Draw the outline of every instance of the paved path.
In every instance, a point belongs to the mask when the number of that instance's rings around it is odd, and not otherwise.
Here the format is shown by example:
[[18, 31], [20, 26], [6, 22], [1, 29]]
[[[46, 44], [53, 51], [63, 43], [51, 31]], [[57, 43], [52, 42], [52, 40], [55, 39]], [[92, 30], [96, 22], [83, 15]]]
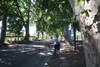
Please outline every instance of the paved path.
[[51, 45], [52, 44], [46, 44], [48, 43], [44, 44], [35, 42], [34, 43], [26, 45], [24, 44], [18, 45], [10, 48], [0, 49], [0, 67], [45, 67], [45, 65], [48, 60], [52, 54], [53, 49]]
[[82, 44], [78, 42], [76, 42], [80, 44], [78, 45], [77, 43], [77, 50], [75, 51], [73, 51], [71, 46], [63, 43], [62, 42], [61, 49], [60, 51], [62, 52], [60, 54], [55, 56], [53, 55], [51, 56], [48, 62], [48, 67], [86, 67], [86, 66], [85, 62], [86, 64], [85, 59], [84, 52]]

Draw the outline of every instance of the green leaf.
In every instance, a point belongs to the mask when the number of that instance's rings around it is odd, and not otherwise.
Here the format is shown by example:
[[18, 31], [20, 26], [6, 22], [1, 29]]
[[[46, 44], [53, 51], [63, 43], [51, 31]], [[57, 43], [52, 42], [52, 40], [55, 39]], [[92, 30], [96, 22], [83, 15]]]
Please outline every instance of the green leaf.
[[66, 11], [67, 13], [71, 13], [70, 12], [67, 8]]
[[80, 13], [83, 14], [84, 14], [89, 17], [89, 12], [93, 12], [89, 9], [87, 9], [82, 12]]
[[90, 9], [87, 11], [92, 12]]
[[77, 0], [76, 6], [77, 6], [84, 0]]

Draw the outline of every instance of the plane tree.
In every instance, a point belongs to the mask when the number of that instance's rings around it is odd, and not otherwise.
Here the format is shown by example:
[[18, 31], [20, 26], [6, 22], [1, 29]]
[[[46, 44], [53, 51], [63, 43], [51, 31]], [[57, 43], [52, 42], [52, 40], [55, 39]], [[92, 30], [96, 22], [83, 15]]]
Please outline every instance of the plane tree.
[[0, 42], [3, 43], [4, 43], [5, 38], [6, 34], [6, 29], [8, 25], [9, 31], [10, 32], [11, 32], [19, 34], [21, 31], [23, 26], [24, 26], [26, 31], [25, 30], [26, 34], [24, 39], [27, 41], [29, 41], [29, 27], [30, 19], [32, 23], [32, 20], [31, 20], [33, 16], [29, 14], [33, 13], [32, 12], [33, 6], [31, 0], [20, 0], [22, 1], [18, 0], [12, 0], [2, 1], [4, 0], [0, 1], [0, 18], [2, 19], [0, 19], [2, 22], [1, 37]]
[[[13, 0], [9, 0], [5, 1], [1, 0], [3, 1], [0, 1], [0, 17], [3, 17], [1, 19], [2, 23], [1, 34], [0, 43], [4, 43], [6, 35], [7, 21], [9, 16], [10, 17], [16, 15], [16, 9], [15, 9]], [[12, 5], [13, 5], [13, 6], [12, 7]]]

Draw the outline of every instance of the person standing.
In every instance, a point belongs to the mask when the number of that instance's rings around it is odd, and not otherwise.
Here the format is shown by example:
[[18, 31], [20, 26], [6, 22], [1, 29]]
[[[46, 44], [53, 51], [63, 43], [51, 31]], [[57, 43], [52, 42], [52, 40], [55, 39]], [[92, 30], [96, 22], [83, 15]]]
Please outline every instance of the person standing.
[[61, 53], [60, 52], [60, 42], [58, 34], [56, 34], [54, 41], [54, 55]]

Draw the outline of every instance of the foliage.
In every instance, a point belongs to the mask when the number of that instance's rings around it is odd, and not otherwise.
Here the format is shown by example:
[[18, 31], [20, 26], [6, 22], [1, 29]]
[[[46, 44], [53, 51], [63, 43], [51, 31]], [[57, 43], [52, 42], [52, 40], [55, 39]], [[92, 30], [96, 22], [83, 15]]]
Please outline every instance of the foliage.
[[1, 1], [0, 4], [0, 11], [1, 15], [6, 14], [8, 16], [15, 16], [16, 14], [16, 8], [13, 0], [7, 0], [5, 1]]
[[89, 17], [89, 12], [93, 12], [89, 9], [87, 9], [82, 12], [80, 13], [83, 14], [84, 14], [84, 15]]
[[77, 6], [83, 1], [85, 0], [77, 0], [76, 6]]
[[[77, 6], [82, 2], [85, 0], [77, 0], [76, 6]], [[86, 3], [87, 1], [87, 3], [91, 0], [86, 0]]]
[[[44, 32], [45, 32], [50, 35], [55, 35], [56, 33], [61, 34], [64, 27], [66, 23], [68, 24], [75, 21], [73, 20], [75, 19], [71, 18], [72, 14], [71, 15], [72, 11], [72, 10], [68, 0], [32, 0], [35, 2], [33, 2], [30, 0], [6, 0], [4, 1], [2, 0], [2, 2], [0, 2], [0, 13], [1, 11], [0, 15], [3, 16], [1, 15], [5, 13], [6, 13], [8, 17], [7, 19], [8, 27], [8, 31], [12, 33], [18, 34], [21, 33], [22, 27], [27, 25], [29, 23], [30, 25], [34, 24], [32, 23], [35, 22], [37, 26], [37, 31]], [[4, 10], [4, 13], [3, 12]]]
[[70, 12], [71, 12], [71, 8], [69, 2], [65, 0], [54, 0], [56, 1], [50, 0], [36, 0], [34, 12], [35, 10], [36, 12], [35, 11], [36, 17], [35, 19], [37, 20], [35, 21], [37, 25], [37, 30], [40, 31], [44, 31], [50, 35], [53, 35], [57, 33], [61, 34], [62, 30], [67, 22], [67, 14], [71, 15]]
[[[8, 29], [7, 30], [11, 33], [15, 33], [16, 34], [21, 33], [22, 27], [27, 25], [28, 19], [28, 11], [32, 14], [30, 14], [30, 18], [29, 21], [30, 19], [30, 24], [34, 23], [32, 21], [32, 20], [34, 16], [33, 17], [32, 12], [33, 6], [31, 2], [30, 3], [28, 2], [31, 0], [6, 0], [4, 1], [0, 1], [0, 16], [2, 17], [3, 14], [6, 14], [8, 18], [7, 19]], [[28, 10], [29, 6], [28, 8], [28, 4], [32, 5], [31, 6], [30, 9], [31, 7], [30, 11]]]
[[[84, 14], [84, 15], [89, 17], [89, 12], [93, 12], [89, 9], [85, 9], [85, 10], [79, 13], [83, 14]], [[82, 2], [85, 0], [77, 0], [76, 6], [77, 6]], [[87, 1], [87, 3], [91, 0], [86, 0], [86, 3]]]
[[9, 32], [14, 33], [20, 33], [19, 30], [20, 32], [19, 27], [21, 30], [22, 28], [20, 28], [20, 26], [20, 24], [18, 28], [18, 24], [17, 26], [18, 23], [16, 22], [20, 22], [15, 20], [18, 20], [18, 11], [14, 0], [6, 0], [8, 1], [4, 1], [0, 2], [0, 10], [2, 14], [1, 15], [1, 16], [5, 14], [6, 14], [8, 18], [7, 19], [7, 23], [9, 26], [8, 25]]
[[9, 24], [8, 25], [8, 29], [9, 33], [14, 33], [18, 35], [22, 33], [21, 29], [22, 31], [22, 25], [21, 21], [22, 23], [21, 19], [20, 19], [16, 17], [17, 18], [13, 17], [10, 17], [8, 20]]

